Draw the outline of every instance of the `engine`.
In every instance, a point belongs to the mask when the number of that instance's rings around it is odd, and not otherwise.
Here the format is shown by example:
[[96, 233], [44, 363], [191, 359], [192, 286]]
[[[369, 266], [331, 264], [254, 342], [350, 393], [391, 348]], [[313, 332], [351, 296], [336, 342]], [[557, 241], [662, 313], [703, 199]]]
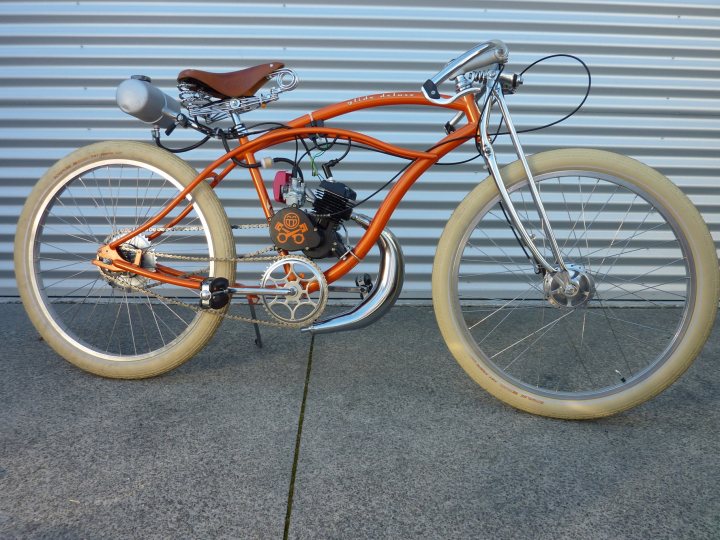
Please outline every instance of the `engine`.
[[275, 201], [291, 204], [275, 214], [270, 223], [270, 232], [272, 240], [278, 248], [288, 251], [302, 251], [304, 255], [312, 259], [321, 259], [333, 256], [339, 257], [348, 251], [338, 231], [343, 221], [350, 218], [357, 194], [345, 184], [323, 179], [315, 191], [312, 211], [308, 212], [300, 208], [304, 199], [304, 185], [296, 179], [292, 178], [289, 173], [283, 172], [277, 174], [274, 185]]

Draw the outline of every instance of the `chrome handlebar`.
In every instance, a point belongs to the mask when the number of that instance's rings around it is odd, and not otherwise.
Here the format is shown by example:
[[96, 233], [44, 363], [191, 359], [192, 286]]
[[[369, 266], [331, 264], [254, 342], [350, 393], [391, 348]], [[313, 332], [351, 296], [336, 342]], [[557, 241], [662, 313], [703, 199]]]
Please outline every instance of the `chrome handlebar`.
[[495, 64], [505, 64], [509, 57], [509, 49], [502, 40], [492, 40], [487, 42], [480, 44], [447, 63], [443, 69], [423, 84], [422, 91], [427, 100], [432, 102], [445, 104], [455, 100], [466, 92], [459, 92], [449, 100], [441, 99], [441, 95], [437, 87], [446, 80], [455, 78], [468, 72], [482, 69]]

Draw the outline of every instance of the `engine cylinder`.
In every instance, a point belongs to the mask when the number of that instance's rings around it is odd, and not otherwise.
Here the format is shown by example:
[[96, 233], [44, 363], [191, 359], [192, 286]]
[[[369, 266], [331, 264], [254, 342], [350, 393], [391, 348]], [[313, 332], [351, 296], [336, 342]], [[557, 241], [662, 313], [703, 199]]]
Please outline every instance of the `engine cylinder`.
[[342, 183], [322, 180], [319, 187], [315, 192], [315, 200], [313, 209], [318, 216], [329, 215], [331, 221], [337, 222], [348, 219], [352, 213], [353, 205], [357, 195], [351, 188]]

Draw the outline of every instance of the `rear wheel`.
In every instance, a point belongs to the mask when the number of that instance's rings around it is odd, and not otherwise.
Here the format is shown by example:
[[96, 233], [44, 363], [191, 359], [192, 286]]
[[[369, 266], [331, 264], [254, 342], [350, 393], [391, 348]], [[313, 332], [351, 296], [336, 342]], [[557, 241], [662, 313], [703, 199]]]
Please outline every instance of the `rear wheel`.
[[[511, 405], [535, 414], [566, 418], [591, 418], [613, 414], [638, 404], [661, 392], [684, 372], [702, 348], [712, 328], [718, 301], [718, 263], [710, 234], [696, 209], [677, 187], [658, 172], [630, 158], [596, 150], [557, 150], [539, 154], [529, 160], [568, 270], [546, 275], [538, 274], [508, 226], [494, 182], [490, 177], [467, 196], [449, 221], [439, 243], [433, 271], [433, 298], [438, 323], [449, 349], [469, 375], [492, 394]], [[549, 243], [537, 217], [522, 166], [516, 162], [501, 171], [518, 213], [544, 256], [553, 261]]]
[[[133, 142], [104, 142], [81, 148], [58, 162], [43, 176], [30, 195], [19, 220], [15, 246], [15, 271], [20, 294], [30, 319], [48, 344], [67, 360], [85, 370], [103, 376], [119, 378], [139, 378], [153, 376], [174, 368], [194, 355], [212, 336], [221, 321], [216, 313], [201, 313], [179, 304], [198, 304], [198, 290], [170, 285], [138, 275], [102, 270], [90, 262], [97, 257], [98, 247], [129, 232], [157, 213], [197, 176], [195, 170], [177, 157], [150, 145]], [[208, 185], [201, 184], [160, 223], [168, 223], [192, 202], [192, 208], [175, 229], [166, 231], [153, 238], [151, 231], [135, 237], [117, 251], [130, 261], [141, 251], [140, 265], [152, 271], [163, 264], [180, 271], [183, 276], [200, 275], [234, 279], [234, 243], [230, 227], [221, 204]], [[201, 261], [182, 260], [182, 257], [205, 258]], [[208, 258], [229, 259], [209, 263]]]

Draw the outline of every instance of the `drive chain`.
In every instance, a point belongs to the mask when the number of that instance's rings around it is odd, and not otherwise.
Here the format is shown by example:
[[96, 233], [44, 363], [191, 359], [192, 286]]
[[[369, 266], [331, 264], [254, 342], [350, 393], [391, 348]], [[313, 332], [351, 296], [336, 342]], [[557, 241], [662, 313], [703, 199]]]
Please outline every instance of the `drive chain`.
[[[211, 309], [204, 309], [180, 300], [161, 295], [149, 289], [160, 284], [153, 284], [148, 287], [140, 287], [127, 282], [108, 273], [104, 273], [105, 278], [123, 288], [133, 290], [162, 301], [169, 304], [186, 308], [201, 314], [209, 314], [222, 318], [243, 322], [267, 326], [285, 328], [300, 328], [308, 325], [313, 321], [304, 321], [300, 323], [294, 323], [256, 319], [228, 313], [228, 309], [215, 310]], [[265, 253], [276, 250], [276, 246], [270, 246], [253, 252], [232, 258], [206, 257], [197, 257], [178, 255], [152, 251], [154, 257], [195, 262], [273, 262], [282, 258], [282, 255], [270, 256], [259, 256]], [[149, 229], [145, 232], [164, 232], [173, 231], [178, 232], [201, 231], [205, 228], [198, 226], [187, 226], [183, 227], [159, 228]], [[268, 224], [246, 224], [232, 227], [238, 229], [267, 228]], [[129, 229], [118, 233], [126, 233], [132, 231]]]

